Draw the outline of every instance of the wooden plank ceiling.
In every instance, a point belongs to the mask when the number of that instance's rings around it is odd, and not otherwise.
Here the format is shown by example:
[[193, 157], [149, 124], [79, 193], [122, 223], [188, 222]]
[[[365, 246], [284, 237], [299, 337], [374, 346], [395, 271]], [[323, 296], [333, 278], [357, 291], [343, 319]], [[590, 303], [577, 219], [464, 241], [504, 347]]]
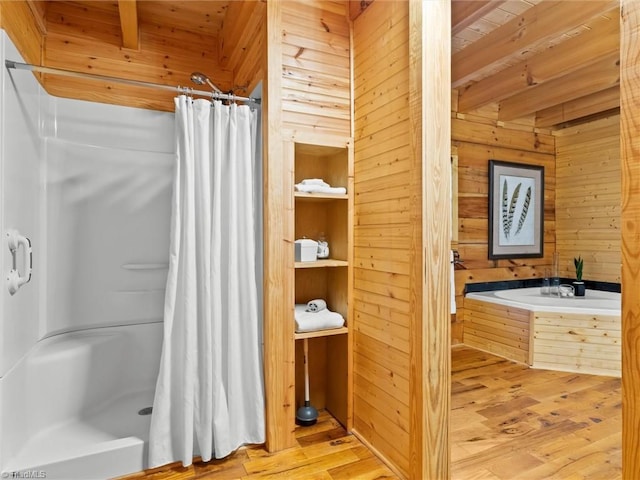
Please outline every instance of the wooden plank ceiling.
[[[41, 56], [37, 60], [30, 54], [30, 62], [50, 67], [167, 85], [209, 90], [207, 86], [202, 87], [190, 82], [191, 73], [197, 71], [206, 73], [221, 90], [248, 96], [262, 77], [261, 48], [263, 44], [261, 35], [266, 5], [265, 1], [195, 0], [102, 0], [52, 1], [26, 0], [42, 38]], [[49, 93], [60, 96], [164, 110], [173, 110], [173, 93], [126, 86], [113, 82], [104, 82], [49, 75], [43, 75], [43, 84]]]
[[559, 128], [616, 112], [619, 108], [619, 1], [560, 1], [522, 0], [464, 1], [454, 0], [452, 4], [452, 88], [458, 91], [458, 112], [463, 114], [490, 108], [497, 110], [498, 120], [507, 122], [526, 120], [541, 128]]
[[[616, 112], [619, 106], [619, 0], [550, 1], [546, 0], [453, 0], [452, 5], [452, 87], [457, 94], [457, 110], [460, 115], [489, 110], [499, 121], [533, 123], [536, 127], [555, 129]], [[263, 21], [264, 1], [231, 1], [227, 0], [185, 1], [153, 0], [71, 1], [27, 1], [39, 22], [46, 42], [42, 63], [49, 66], [173, 85], [192, 85], [189, 79], [190, 71], [204, 71], [225, 91], [253, 80], [257, 72], [237, 72], [240, 60], [257, 40], [258, 22]], [[65, 80], [48, 78], [50, 92], [72, 97], [81, 85]], [[105, 96], [117, 96], [117, 87], [112, 86]], [[363, 2], [351, 0], [351, 6], [363, 8]], [[352, 8], [352, 16], [360, 12]]]

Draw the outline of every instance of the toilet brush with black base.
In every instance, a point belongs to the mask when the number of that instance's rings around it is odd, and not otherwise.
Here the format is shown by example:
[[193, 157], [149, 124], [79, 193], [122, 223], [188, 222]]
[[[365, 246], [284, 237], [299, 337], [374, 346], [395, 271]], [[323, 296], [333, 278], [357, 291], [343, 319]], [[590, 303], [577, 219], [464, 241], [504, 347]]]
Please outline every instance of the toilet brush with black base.
[[304, 364], [305, 386], [305, 394], [304, 405], [297, 410], [296, 417], [296, 424], [302, 426], [309, 426], [314, 425], [317, 421], [318, 413], [315, 407], [310, 404], [309, 395], [309, 383], [308, 360], [308, 339], [304, 338]]

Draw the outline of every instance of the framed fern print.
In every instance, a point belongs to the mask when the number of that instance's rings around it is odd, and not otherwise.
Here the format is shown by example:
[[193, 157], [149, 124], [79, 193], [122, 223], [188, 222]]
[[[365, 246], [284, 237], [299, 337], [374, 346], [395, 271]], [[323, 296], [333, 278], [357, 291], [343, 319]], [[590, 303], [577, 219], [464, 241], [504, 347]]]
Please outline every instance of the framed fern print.
[[544, 216], [544, 167], [493, 160], [489, 160], [489, 240], [488, 259], [495, 259], [543, 257]]

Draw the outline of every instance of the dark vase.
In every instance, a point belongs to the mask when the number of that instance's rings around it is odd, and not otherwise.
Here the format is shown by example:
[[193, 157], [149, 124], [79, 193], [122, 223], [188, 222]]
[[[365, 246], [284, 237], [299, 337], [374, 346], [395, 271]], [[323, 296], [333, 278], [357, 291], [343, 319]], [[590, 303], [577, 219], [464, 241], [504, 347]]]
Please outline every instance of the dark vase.
[[584, 282], [580, 281], [575, 281], [574, 283], [573, 281], [574, 291], [574, 295], [577, 296], [581, 297], [585, 296], [586, 287], [585, 286]]

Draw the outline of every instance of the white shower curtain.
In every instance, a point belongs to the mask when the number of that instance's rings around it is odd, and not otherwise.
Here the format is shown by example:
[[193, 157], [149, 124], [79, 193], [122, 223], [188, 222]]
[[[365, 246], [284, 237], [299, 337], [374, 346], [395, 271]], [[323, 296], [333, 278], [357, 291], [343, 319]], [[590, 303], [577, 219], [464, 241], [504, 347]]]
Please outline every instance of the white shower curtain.
[[177, 161], [173, 195], [170, 261], [165, 300], [163, 349], [152, 414], [149, 447], [149, 468], [181, 460], [184, 466], [191, 465], [193, 455], [200, 455], [204, 461], [226, 456], [243, 444], [264, 442], [264, 400], [262, 371], [260, 290], [256, 276], [256, 256], [261, 260], [261, 252], [256, 251], [256, 230], [260, 217], [255, 205], [254, 177], [260, 166], [258, 111], [245, 106], [229, 105], [181, 96], [175, 99], [176, 113]]

